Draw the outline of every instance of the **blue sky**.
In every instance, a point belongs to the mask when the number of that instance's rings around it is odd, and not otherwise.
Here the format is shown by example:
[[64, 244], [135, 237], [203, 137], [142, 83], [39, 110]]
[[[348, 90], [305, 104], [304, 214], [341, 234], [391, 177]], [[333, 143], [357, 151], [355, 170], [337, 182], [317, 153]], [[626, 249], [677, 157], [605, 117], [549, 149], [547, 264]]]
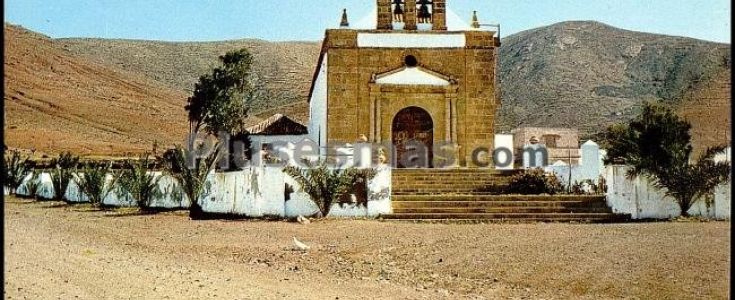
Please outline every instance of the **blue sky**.
[[[375, 0], [126, 0], [5, 0], [5, 21], [23, 26], [55, 38], [78, 37], [122, 38], [179, 41], [202, 41], [247, 38], [260, 38], [270, 40], [321, 40], [325, 27], [333, 27], [338, 24], [342, 8], [347, 8], [352, 22], [358, 21], [374, 7]], [[609, 0], [605, 1], [585, 0], [448, 0], [450, 9], [467, 20], [476, 9], [483, 23], [501, 23], [503, 36], [524, 30], [568, 20], [595, 20], [626, 29], [692, 37], [702, 39], [730, 43], [731, 9], [730, 0]]]

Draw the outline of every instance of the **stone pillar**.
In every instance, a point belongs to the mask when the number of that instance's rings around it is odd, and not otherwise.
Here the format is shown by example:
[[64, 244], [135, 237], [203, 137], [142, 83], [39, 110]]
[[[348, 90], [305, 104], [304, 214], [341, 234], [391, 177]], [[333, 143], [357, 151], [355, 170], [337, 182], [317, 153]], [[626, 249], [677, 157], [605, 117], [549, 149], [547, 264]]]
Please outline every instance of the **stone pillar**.
[[446, 0], [434, 0], [433, 5], [432, 30], [447, 30], [446, 19]]
[[414, 0], [406, 0], [404, 18], [404, 22], [405, 24], [404, 29], [407, 30], [417, 30], [417, 14], [415, 2]]
[[393, 28], [392, 24], [393, 18], [391, 7], [391, 0], [377, 0], [377, 30], [392, 30]]

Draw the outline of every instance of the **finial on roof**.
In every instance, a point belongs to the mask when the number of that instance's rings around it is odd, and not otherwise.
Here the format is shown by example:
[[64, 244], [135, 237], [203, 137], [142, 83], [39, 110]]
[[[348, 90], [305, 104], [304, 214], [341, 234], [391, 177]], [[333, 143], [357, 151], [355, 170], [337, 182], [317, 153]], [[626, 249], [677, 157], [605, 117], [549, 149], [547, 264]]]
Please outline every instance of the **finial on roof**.
[[349, 24], [347, 14], [347, 9], [343, 9], [342, 20], [341, 18], [340, 28], [348, 28], [349, 26]]
[[480, 25], [477, 14], [477, 11], [474, 11], [473, 14], [471, 26], [472, 28], [479, 29], [480, 27]]

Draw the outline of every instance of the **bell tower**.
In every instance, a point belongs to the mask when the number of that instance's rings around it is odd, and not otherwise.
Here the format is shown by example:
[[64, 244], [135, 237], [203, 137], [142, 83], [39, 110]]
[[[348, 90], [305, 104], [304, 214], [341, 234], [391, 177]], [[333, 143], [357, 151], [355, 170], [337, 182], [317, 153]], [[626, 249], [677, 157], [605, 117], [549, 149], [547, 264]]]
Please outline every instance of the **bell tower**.
[[[410, 30], [426, 30], [447, 31], [446, 18], [446, 0], [377, 0], [377, 30], [391, 30], [395, 29]], [[400, 23], [400, 27], [396, 26]]]
[[375, 29], [382, 30], [392, 30], [393, 16], [391, 4], [391, 0], [377, 0], [377, 28]]

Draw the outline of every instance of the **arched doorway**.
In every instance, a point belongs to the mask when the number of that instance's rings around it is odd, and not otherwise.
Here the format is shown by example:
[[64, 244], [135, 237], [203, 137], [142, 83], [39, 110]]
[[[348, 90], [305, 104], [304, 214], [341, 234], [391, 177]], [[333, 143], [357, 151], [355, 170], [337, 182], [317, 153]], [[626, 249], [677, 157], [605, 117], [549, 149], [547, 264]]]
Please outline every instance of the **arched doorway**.
[[392, 142], [395, 148], [395, 160], [397, 168], [427, 168], [432, 166], [433, 154], [432, 150], [433, 146], [433, 121], [429, 113], [424, 109], [417, 107], [408, 107], [399, 111], [393, 119], [392, 128]]

